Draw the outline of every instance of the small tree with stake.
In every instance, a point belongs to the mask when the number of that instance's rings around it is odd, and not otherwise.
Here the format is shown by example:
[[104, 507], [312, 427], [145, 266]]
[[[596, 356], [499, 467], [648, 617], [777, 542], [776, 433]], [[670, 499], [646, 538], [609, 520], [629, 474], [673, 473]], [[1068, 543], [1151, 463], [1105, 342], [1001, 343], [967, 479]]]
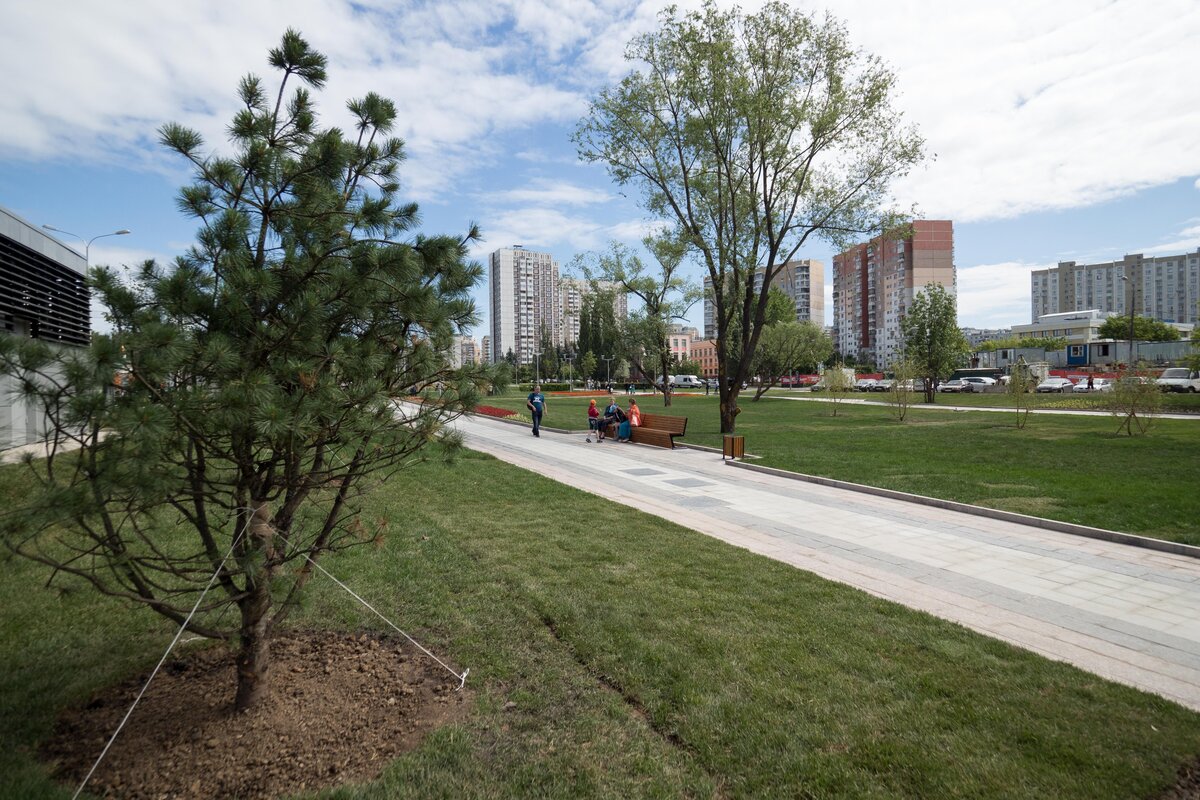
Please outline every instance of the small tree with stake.
[[[356, 130], [320, 129], [309, 90], [325, 83], [325, 58], [291, 30], [269, 57], [282, 79], [273, 93], [254, 75], [240, 81], [240, 108], [229, 127], [234, 153], [229, 157], [206, 156], [200, 135], [174, 123], [161, 128], [161, 141], [192, 164], [196, 180], [181, 191], [179, 206], [201, 223], [197, 243], [168, 268], [148, 261], [127, 286], [110, 269], [96, 269], [91, 280], [115, 327], [85, 351], [64, 352], [36, 342], [0, 336], [0, 369], [22, 376], [25, 393], [50, 411], [54, 448], [71, 443], [80, 450], [28, 463], [40, 484], [20, 510], [4, 517], [3, 539], [10, 548], [110, 594], [143, 604], [180, 623], [214, 573], [218, 590], [208, 595], [190, 629], [201, 636], [238, 641], [236, 708], [254, 707], [268, 686], [270, 637], [297, 603], [319, 556], [376, 537], [357, 518], [353, 499], [373, 479], [388, 477], [433, 445], [456, 446], [444, 423], [471, 406], [489, 378], [482, 368], [453, 369], [449, 356], [453, 336], [477, 320], [469, 292], [483, 272], [465, 256], [475, 230], [462, 237], [412, 235], [416, 206], [396, 204], [396, 170], [403, 157], [403, 142], [388, 135], [397, 117], [393, 103], [373, 93], [348, 104]], [[436, 384], [436, 402], [401, 410], [394, 398]], [[128, 377], [115, 392], [109, 384], [117, 371]]]

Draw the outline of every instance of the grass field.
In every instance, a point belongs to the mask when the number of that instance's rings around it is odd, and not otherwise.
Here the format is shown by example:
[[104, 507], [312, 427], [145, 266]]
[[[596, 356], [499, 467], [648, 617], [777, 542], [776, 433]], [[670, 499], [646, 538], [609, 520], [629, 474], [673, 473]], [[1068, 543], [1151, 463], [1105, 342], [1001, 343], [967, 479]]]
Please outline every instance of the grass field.
[[[1032, 393], [1028, 395], [1030, 408], [1081, 410], [1107, 410], [1111, 402], [1112, 395], [1107, 393], [1067, 393]], [[1008, 395], [1002, 392], [986, 392], [982, 393], [938, 393], [936, 404], [981, 407], [1013, 407]], [[1187, 393], [1163, 393], [1162, 398], [1162, 411], [1172, 413], [1200, 413], [1200, 395]], [[768, 390], [768, 395], [785, 396], [821, 396], [807, 391], [776, 389]], [[886, 402], [887, 393], [857, 393], [852, 393], [850, 397]], [[923, 395], [917, 394], [918, 399], [923, 399]]]
[[[997, 412], [962, 412], [913, 406], [905, 423], [897, 422], [886, 405], [841, 404], [836, 418], [827, 402], [773, 398], [769, 395], [758, 402], [742, 402], [737, 433], [746, 436], [746, 450], [768, 466], [1169, 540], [1200, 545], [1200, 420], [1156, 420], [1148, 436], [1117, 436], [1118, 422], [1110, 416], [1031, 415], [1025, 429], [1017, 429], [1013, 415]], [[682, 442], [720, 447], [721, 439], [716, 397], [676, 396], [672, 407], [663, 409], [661, 398], [643, 397], [639, 402], [645, 412], [688, 415], [688, 431]], [[587, 400], [552, 396], [544, 425], [583, 429]], [[489, 405], [523, 409], [522, 397], [488, 398]]]
[[[391, 764], [377, 783], [328, 793], [336, 798], [523, 797], [572, 798], [686, 797], [941, 798], [1149, 798], [1173, 782], [1178, 767], [1200, 753], [1200, 716], [1155, 697], [1126, 688], [563, 486], [480, 455], [470, 454], [451, 466], [429, 463], [394, 479], [364, 500], [364, 514], [393, 520], [385, 542], [330, 559], [326, 566], [454, 665], [470, 668], [476, 704], [466, 722], [439, 732], [416, 751]], [[45, 590], [47, 571], [28, 562], [7, 560], [0, 599], [0, 797], [63, 798], [70, 791], [50, 784], [28, 751], [46, 734], [57, 708], [83, 700], [95, 688], [153, 663], [173, 633], [163, 622], [69, 585]], [[353, 629], [378, 627], [355, 602], [327, 581], [316, 581], [296, 626]], [[0, 497], [12, 498], [22, 491], [11, 468], [0, 470]]]

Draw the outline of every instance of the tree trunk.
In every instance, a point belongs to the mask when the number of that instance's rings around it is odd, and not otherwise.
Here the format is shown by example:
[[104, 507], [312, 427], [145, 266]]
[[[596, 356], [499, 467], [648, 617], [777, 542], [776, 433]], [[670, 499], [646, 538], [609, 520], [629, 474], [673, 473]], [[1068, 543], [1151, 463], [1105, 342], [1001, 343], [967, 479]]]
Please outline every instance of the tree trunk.
[[240, 603], [242, 622], [240, 633], [240, 650], [236, 658], [237, 686], [235, 710], [239, 712], [253, 708], [266, 696], [269, 661], [269, 621], [268, 612], [271, 602], [268, 585], [265, 581]]
[[669, 357], [664, 350], [664, 354], [660, 360], [660, 365], [663, 381], [664, 407], [670, 407], [672, 404], [672, 397], [673, 391], [668, 378], [668, 370], [670, 366]]
[[270, 610], [272, 603], [270, 588], [272, 576], [275, 570], [274, 530], [268, 505], [264, 500], [254, 503], [254, 511], [248, 523], [246, 543], [251, 552], [258, 550], [262, 557], [260, 569], [247, 575], [246, 594], [238, 603], [241, 612], [240, 649], [236, 659], [237, 683], [235, 710], [242, 711], [252, 708], [265, 697], [268, 684], [266, 679], [269, 666]]

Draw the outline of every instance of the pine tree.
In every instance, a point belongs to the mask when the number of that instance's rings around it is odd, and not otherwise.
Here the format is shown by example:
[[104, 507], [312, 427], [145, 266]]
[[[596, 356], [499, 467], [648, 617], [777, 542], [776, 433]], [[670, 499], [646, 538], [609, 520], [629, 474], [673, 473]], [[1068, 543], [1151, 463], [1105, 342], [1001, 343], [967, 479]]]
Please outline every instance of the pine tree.
[[[197, 243], [168, 267], [147, 261], [129, 285], [103, 267], [91, 276], [115, 328], [83, 352], [58, 352], [38, 342], [0, 342], [0, 369], [29, 376], [25, 389], [52, 413], [57, 444], [75, 443], [80, 451], [30, 463], [41, 486], [4, 525], [5, 544], [70, 576], [181, 622], [212, 575], [216, 580], [189, 629], [197, 635], [238, 642], [236, 707], [255, 706], [267, 685], [270, 637], [295, 607], [320, 555], [374, 539], [383, 531], [366, 527], [356, 515], [355, 497], [375, 480], [391, 476], [429, 446], [456, 447], [444, 424], [471, 406], [489, 379], [484, 368], [451, 369], [452, 337], [477, 321], [470, 293], [483, 271], [466, 257], [475, 230], [462, 237], [416, 235], [417, 206], [396, 203], [396, 171], [404, 156], [402, 141], [389, 135], [398, 115], [392, 102], [374, 93], [348, 103], [355, 130], [320, 129], [310, 92], [326, 82], [325, 58], [290, 29], [268, 59], [281, 76], [274, 91], [253, 75], [240, 81], [240, 108], [229, 127], [233, 156], [211, 156], [198, 133], [173, 123], [161, 128], [161, 142], [192, 164], [195, 181], [181, 190], [179, 207], [200, 222]], [[397, 398], [437, 386], [439, 402], [416, 406], [397, 402]], [[109, 383], [117, 370], [130, 377], [114, 392]]]

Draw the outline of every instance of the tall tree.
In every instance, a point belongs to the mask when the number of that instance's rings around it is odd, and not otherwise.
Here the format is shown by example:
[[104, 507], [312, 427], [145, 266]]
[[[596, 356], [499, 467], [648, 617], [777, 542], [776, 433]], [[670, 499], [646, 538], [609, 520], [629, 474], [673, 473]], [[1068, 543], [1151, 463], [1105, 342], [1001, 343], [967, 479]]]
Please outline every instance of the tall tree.
[[[470, 294], [483, 271], [466, 257], [475, 230], [462, 237], [414, 235], [417, 208], [397, 202], [396, 172], [404, 154], [402, 141], [389, 135], [398, 117], [393, 102], [373, 93], [348, 103], [354, 130], [320, 129], [310, 91], [326, 82], [325, 58], [290, 29], [268, 59], [280, 76], [276, 88], [251, 75], [239, 83], [240, 107], [228, 129], [233, 155], [211, 156], [199, 133], [173, 123], [161, 128], [161, 142], [192, 165], [194, 182], [182, 189], [178, 206], [201, 223], [197, 243], [169, 267], [146, 262], [129, 286], [108, 268], [92, 271], [93, 284], [114, 323], [113, 335], [97, 335], [89, 351], [69, 353], [0, 336], [0, 365], [32, 377], [25, 390], [52, 411], [54, 443], [79, 445], [79, 452], [29, 463], [39, 485], [3, 523], [3, 541], [16, 552], [53, 566], [55, 576], [73, 575], [103, 592], [145, 605], [176, 622], [182, 622], [212, 576], [216, 583], [188, 627], [199, 636], [238, 641], [236, 707], [255, 706], [268, 684], [270, 637], [295, 606], [321, 555], [375, 538], [356, 515], [355, 496], [372, 480], [390, 476], [432, 444], [455, 445], [444, 424], [474, 403], [486, 379], [483, 369], [452, 369], [452, 337], [478, 321]], [[398, 408], [394, 398], [433, 384], [441, 386], [439, 403]], [[130, 377], [115, 393], [108, 385], [118, 369]]]
[[651, 269], [625, 245], [613, 242], [605, 253], [584, 253], [575, 259], [574, 264], [594, 286], [599, 281], [614, 283], [641, 301], [641, 309], [630, 315], [623, 328], [621, 355], [637, 371], [651, 379], [663, 394], [665, 406], [671, 406], [671, 388], [667, 377], [671, 368], [671, 353], [668, 342], [670, 326], [674, 321], [684, 319], [687, 312], [702, 296], [700, 287], [686, 280], [680, 273], [686, 246], [678, 239], [666, 235], [644, 239], [643, 244], [654, 256], [658, 265], [657, 271]]
[[779, 377], [800, 367], [813, 369], [833, 353], [833, 341], [813, 322], [800, 323], [792, 321], [773, 324], [766, 328], [755, 354], [754, 373], [760, 378], [753, 400], [757, 401], [772, 387], [777, 383]]
[[[769, 2], [756, 14], [722, 10], [709, 0], [698, 11], [684, 12], [672, 6], [660, 13], [660, 29], [633, 39], [626, 51], [626, 59], [638, 69], [594, 98], [573, 136], [582, 158], [604, 163], [617, 183], [640, 187], [646, 208], [677, 226], [692, 255], [702, 262], [710, 280], [716, 325], [722, 432], [734, 431], [740, 387], [750, 374], [752, 358], [766, 321], [769, 289], [778, 272], [814, 234], [844, 244], [851, 236], [890, 227], [895, 220], [880, 212], [890, 182], [920, 160], [923, 142], [891, 106], [894, 77], [879, 61], [852, 47], [842, 26], [831, 18], [817, 19], [780, 2]], [[735, 341], [731, 340], [731, 316], [736, 307], [745, 321]]]
[[[1134, 316], [1133, 337], [1135, 341], [1156, 342], [1167, 342], [1180, 340], [1181, 334], [1177, 328], [1161, 321], [1146, 316]], [[1129, 339], [1129, 316], [1111, 316], [1105, 320], [1098, 332], [1100, 338], [1119, 340]]]
[[900, 323], [905, 345], [905, 357], [925, 382], [926, 403], [935, 403], [937, 385], [965, 360], [971, 349], [957, 324], [955, 297], [940, 284], [929, 283], [915, 295]]

